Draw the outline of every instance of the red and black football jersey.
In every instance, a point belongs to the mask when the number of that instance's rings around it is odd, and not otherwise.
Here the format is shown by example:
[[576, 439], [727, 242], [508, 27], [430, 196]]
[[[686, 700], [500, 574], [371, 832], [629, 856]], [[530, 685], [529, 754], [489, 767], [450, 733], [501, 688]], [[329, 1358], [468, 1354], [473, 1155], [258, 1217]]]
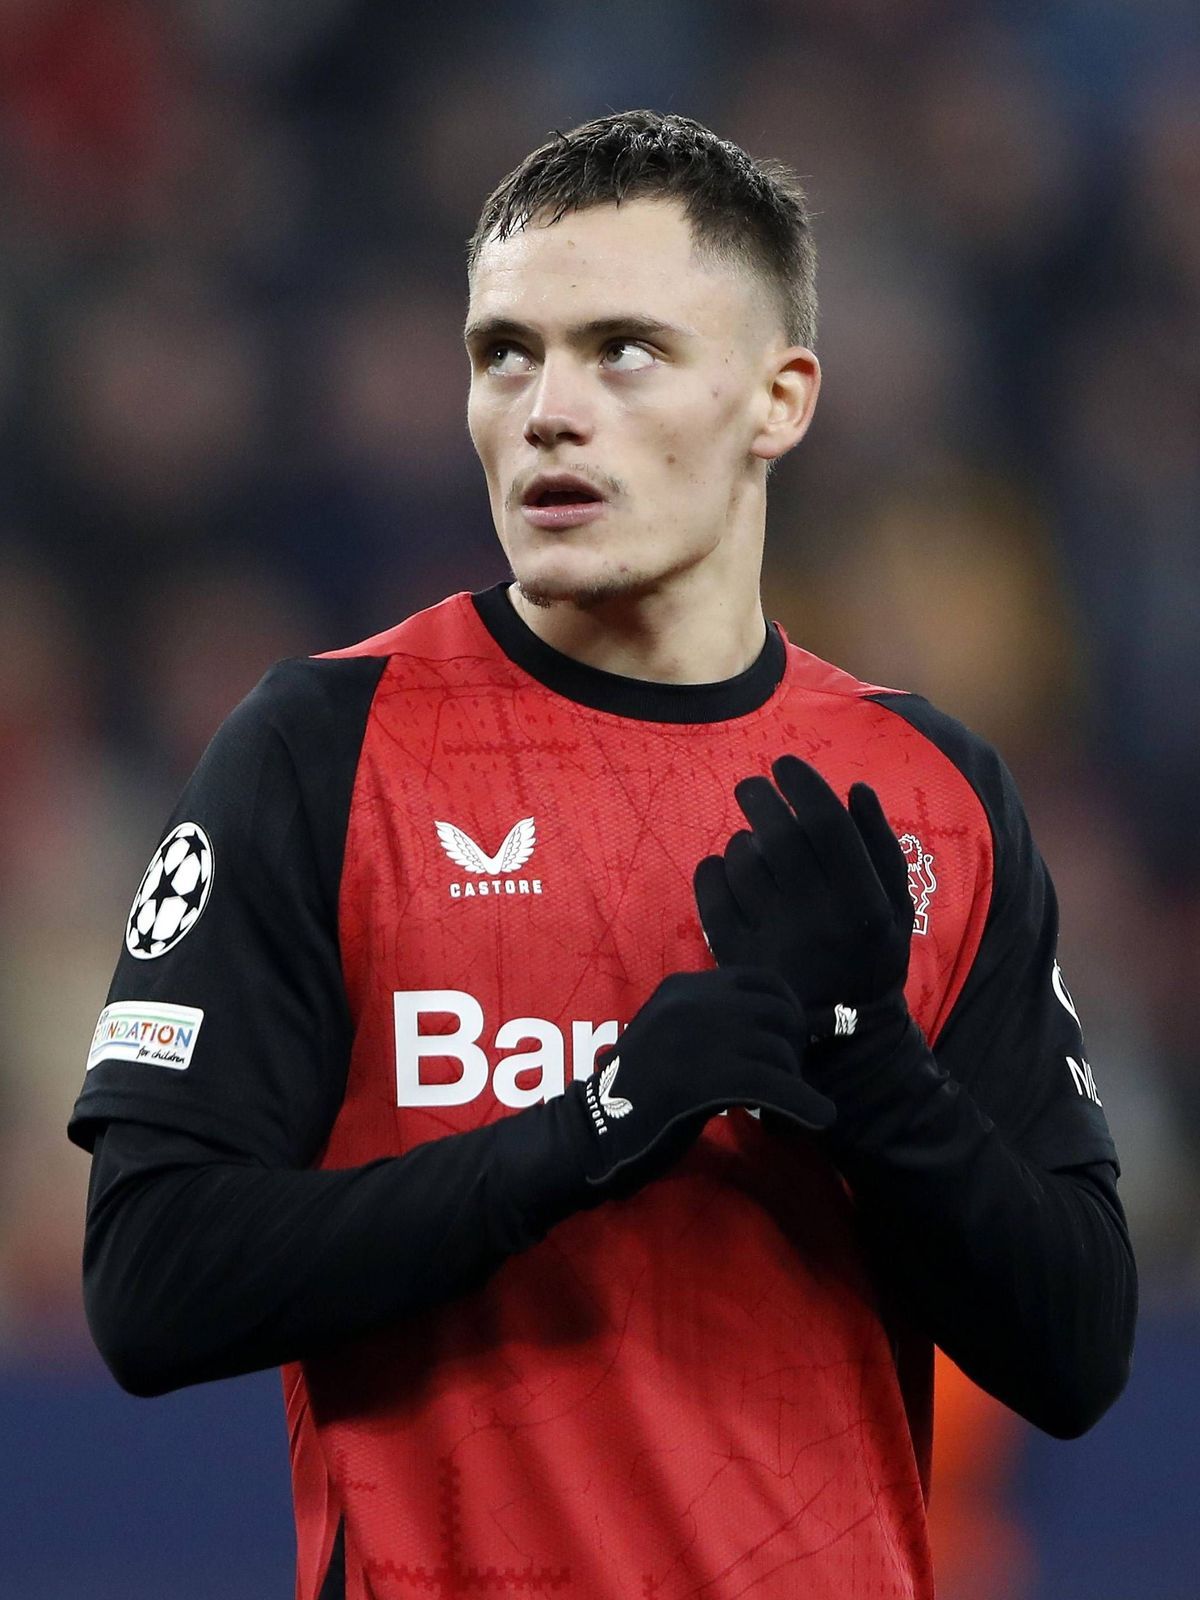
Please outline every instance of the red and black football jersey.
[[[72, 1132], [120, 1118], [187, 1131], [269, 1166], [348, 1168], [407, 1153], [538, 1104], [585, 1075], [665, 974], [711, 964], [692, 901], [692, 869], [742, 825], [733, 784], [789, 751], [814, 764], [842, 796], [859, 779], [875, 787], [907, 857], [916, 920], [907, 998], [938, 1059], [1026, 1159], [1050, 1170], [1116, 1160], [1070, 998], [1058, 968], [1055, 896], [1008, 773], [989, 747], [921, 700], [865, 685], [770, 633], [761, 658], [741, 677], [716, 685], [638, 684], [563, 658], [524, 627], [502, 589], [455, 597], [348, 652], [277, 667], [222, 728], [184, 796], [136, 898]], [[931, 1419], [931, 1348], [880, 1297], [858, 1238], [853, 1194], [816, 1137], [735, 1110], [711, 1120], [698, 1144], [668, 1175], [631, 1197], [582, 1210], [456, 1297], [285, 1369], [299, 1547], [297, 1599], [395, 1600], [413, 1594], [556, 1593], [595, 1600], [706, 1595], [931, 1597], [924, 1513]]]

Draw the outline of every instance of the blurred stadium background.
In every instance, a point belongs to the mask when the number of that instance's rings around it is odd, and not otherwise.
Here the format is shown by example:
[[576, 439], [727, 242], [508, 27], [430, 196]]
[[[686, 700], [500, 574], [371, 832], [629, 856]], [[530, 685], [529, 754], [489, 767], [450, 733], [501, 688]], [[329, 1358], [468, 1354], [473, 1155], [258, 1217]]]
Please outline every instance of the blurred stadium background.
[[806, 175], [819, 218], [825, 390], [811, 437], [772, 483], [768, 607], [799, 641], [872, 680], [919, 689], [999, 743], [1015, 770], [1065, 905], [1064, 958], [1118, 1145], [1145, 1289], [1137, 1368], [1126, 1398], [1085, 1441], [1053, 1445], [947, 1376], [935, 1472], [934, 1520], [944, 1600], [1190, 1600], [1200, 1593], [1200, 1028], [1200, 14], [1193, 0], [642, 0], [404, 5], [391, 0], [0, 0], [0, 1591], [27, 1600], [259, 1600], [292, 1592], [283, 1416], [270, 1374], [148, 1404], [119, 1395], [91, 1350], [80, 1308], [78, 1261], [87, 1164], [62, 1133], [131, 895], [175, 792], [222, 716], [275, 658], [349, 643], [442, 596], [504, 575], [464, 425], [463, 245], [485, 191], [549, 130], [632, 104], [684, 111]]

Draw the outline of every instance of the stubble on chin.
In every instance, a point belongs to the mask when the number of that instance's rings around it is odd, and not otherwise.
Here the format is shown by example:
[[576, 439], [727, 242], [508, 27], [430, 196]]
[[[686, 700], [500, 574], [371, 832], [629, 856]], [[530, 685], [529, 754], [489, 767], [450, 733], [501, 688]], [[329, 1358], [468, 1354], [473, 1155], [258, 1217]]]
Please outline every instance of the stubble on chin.
[[589, 612], [611, 601], [636, 597], [647, 588], [645, 579], [633, 573], [609, 575], [586, 584], [545, 582], [515, 578], [517, 590], [524, 601], [537, 608], [547, 610], [557, 605], [566, 605], [580, 612]]

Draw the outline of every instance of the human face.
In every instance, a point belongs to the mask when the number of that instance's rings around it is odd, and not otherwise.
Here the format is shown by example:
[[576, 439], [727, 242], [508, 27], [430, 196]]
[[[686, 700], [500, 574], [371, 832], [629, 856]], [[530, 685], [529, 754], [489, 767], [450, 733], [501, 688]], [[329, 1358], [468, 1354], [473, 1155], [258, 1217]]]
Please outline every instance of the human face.
[[747, 271], [697, 256], [686, 215], [675, 202], [643, 200], [591, 208], [484, 244], [473, 273], [466, 338], [472, 371], [468, 415], [471, 435], [485, 472], [497, 532], [523, 595], [542, 606], [565, 600], [581, 605], [662, 592], [703, 570], [718, 582], [750, 564], [755, 586], [761, 554], [765, 466], [754, 448], [771, 407], [772, 358], [787, 344], [768, 295]]

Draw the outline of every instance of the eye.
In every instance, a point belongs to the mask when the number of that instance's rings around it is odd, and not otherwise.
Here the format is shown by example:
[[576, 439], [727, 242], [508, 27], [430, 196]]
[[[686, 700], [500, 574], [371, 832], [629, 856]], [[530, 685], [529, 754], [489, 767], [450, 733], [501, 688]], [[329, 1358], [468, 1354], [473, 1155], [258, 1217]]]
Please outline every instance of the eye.
[[604, 364], [611, 370], [624, 373], [642, 370], [654, 364], [656, 359], [653, 353], [642, 344], [626, 339], [612, 340], [604, 349]]
[[529, 357], [518, 347], [511, 344], [498, 343], [489, 347], [483, 352], [484, 364], [488, 373], [499, 376], [510, 376], [530, 371], [532, 364]]

